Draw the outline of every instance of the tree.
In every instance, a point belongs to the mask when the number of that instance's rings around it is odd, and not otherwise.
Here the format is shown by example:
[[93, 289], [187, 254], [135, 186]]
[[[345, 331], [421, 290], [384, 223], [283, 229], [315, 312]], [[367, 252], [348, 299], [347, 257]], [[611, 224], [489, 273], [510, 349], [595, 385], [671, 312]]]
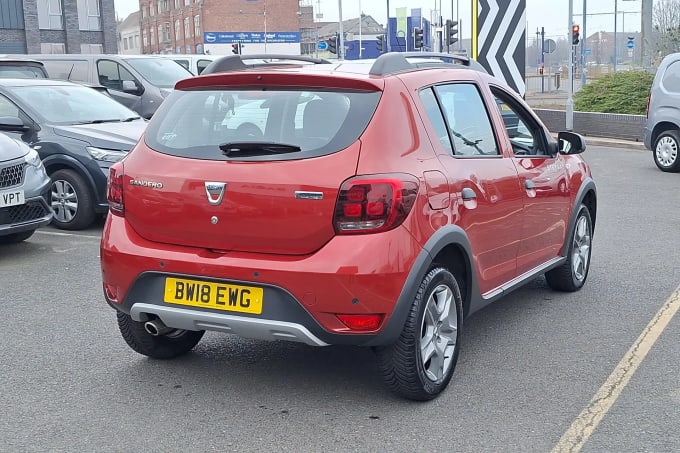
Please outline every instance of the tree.
[[656, 33], [656, 49], [660, 58], [664, 57], [670, 53], [678, 52], [680, 48], [680, 0], [656, 0], [653, 7], [653, 19], [654, 29]]

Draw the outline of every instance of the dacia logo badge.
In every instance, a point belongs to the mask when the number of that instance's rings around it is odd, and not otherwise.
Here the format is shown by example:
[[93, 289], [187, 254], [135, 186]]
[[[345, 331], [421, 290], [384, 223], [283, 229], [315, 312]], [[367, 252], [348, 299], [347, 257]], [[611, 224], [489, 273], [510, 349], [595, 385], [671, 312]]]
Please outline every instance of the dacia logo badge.
[[226, 186], [226, 183], [222, 182], [205, 182], [205, 188], [208, 200], [211, 205], [219, 205], [223, 198]]

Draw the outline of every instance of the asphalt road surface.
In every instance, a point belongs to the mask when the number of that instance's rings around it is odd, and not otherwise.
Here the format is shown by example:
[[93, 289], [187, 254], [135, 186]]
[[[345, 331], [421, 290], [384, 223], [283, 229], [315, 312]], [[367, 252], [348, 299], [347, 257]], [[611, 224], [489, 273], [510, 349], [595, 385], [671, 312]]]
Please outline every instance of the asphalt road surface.
[[171, 361], [153, 361], [130, 351], [117, 330], [114, 312], [103, 301], [98, 262], [100, 225], [82, 232], [66, 233], [46, 227], [23, 244], [0, 248], [0, 452], [36, 451], [131, 451], [446, 452], [538, 452], [561, 451], [611, 452], [680, 452], [680, 344], [680, 315], [672, 316], [678, 305], [674, 292], [680, 283], [680, 194], [680, 175], [658, 172], [648, 152], [591, 146], [586, 153], [598, 185], [599, 206], [589, 282], [578, 294], [553, 293], [541, 278], [471, 317], [464, 325], [461, 356], [451, 385], [438, 399], [424, 404], [399, 400], [384, 389], [371, 350], [347, 347], [314, 348], [294, 343], [252, 341], [210, 332], [190, 355]]

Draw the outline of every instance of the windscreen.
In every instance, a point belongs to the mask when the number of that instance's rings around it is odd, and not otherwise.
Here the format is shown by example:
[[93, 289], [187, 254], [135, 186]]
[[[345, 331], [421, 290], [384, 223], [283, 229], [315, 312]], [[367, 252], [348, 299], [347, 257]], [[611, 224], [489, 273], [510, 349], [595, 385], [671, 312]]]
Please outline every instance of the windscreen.
[[[375, 110], [380, 97], [380, 92], [257, 88], [245, 90], [201, 90], [175, 91], [164, 102], [154, 116], [146, 132], [146, 142], [152, 148], [163, 153], [190, 158], [218, 160], [236, 159], [253, 160], [280, 160], [305, 158], [329, 154], [345, 148], [356, 141], [366, 127]], [[248, 148], [248, 153], [228, 155], [226, 149]]]

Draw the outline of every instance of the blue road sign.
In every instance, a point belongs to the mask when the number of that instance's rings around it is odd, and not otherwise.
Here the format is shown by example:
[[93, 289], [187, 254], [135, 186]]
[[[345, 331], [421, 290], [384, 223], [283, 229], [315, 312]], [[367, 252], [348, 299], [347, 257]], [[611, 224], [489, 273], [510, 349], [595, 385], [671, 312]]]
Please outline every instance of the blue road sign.
[[317, 49], [320, 50], [327, 50], [328, 46], [327, 42], [323, 41], [319, 41], [317, 44]]
[[590, 49], [585, 49], [584, 54], [585, 55], [589, 56], [590, 55], [592, 54], [592, 50]]
[[627, 48], [630, 49], [634, 49], [634, 42], [633, 40], [629, 40], [627, 43]]

